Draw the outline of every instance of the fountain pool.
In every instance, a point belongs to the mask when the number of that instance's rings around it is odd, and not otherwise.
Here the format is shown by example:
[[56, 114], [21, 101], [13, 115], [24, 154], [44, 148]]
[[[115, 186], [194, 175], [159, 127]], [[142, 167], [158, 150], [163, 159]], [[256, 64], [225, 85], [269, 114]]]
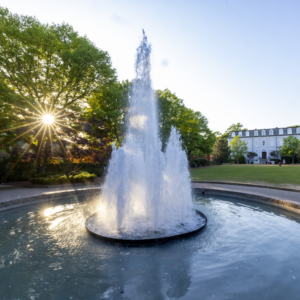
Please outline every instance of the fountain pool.
[[300, 266], [298, 262], [300, 258], [300, 215], [274, 207], [238, 199], [203, 195], [194, 193], [194, 206], [208, 216], [208, 226], [196, 237], [176, 241], [157, 246], [135, 247], [111, 245], [88, 235], [84, 226], [86, 218], [97, 211], [99, 197], [70, 199], [54, 203], [48, 202], [16, 208], [0, 212], [0, 267], [1, 299], [131, 299], [273, 299], [298, 299], [300, 292]]

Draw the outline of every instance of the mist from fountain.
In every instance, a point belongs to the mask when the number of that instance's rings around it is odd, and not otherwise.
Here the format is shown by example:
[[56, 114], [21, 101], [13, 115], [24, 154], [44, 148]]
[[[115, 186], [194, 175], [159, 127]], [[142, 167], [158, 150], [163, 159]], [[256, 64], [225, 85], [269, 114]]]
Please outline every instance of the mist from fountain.
[[179, 133], [172, 127], [165, 153], [161, 151], [162, 145], [159, 137], [157, 107], [157, 103], [152, 86], [150, 74], [151, 68], [150, 56], [151, 52], [151, 47], [143, 30], [143, 35], [140, 45], [137, 49], [135, 66], [136, 72], [126, 123], [126, 132], [123, 146], [118, 148], [114, 147], [105, 182], [102, 189], [99, 211], [97, 215], [97, 231], [102, 234], [118, 237], [151, 235], [153, 233], [162, 233], [166, 235], [179, 233], [183, 230], [191, 230], [200, 225], [193, 210], [191, 187], [186, 154], [182, 147]]

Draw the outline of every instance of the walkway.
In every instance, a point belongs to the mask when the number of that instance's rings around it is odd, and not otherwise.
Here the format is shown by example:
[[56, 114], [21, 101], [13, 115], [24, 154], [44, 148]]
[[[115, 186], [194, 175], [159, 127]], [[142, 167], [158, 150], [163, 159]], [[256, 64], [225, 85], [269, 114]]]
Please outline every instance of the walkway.
[[[191, 187], [199, 189], [208, 194], [212, 194], [233, 196], [266, 203], [287, 209], [300, 212], [300, 192], [296, 192], [273, 189], [238, 185], [231, 185], [212, 183], [193, 183]], [[30, 203], [44, 201], [46, 197], [52, 199], [56, 199], [70, 195], [81, 195], [93, 192], [101, 188], [99, 184], [92, 184], [94, 185], [58, 186], [42, 188], [7, 187], [0, 188], [0, 210], [7, 208], [8, 206], [23, 205], [26, 203]]]
[[21, 206], [21, 205], [34, 203], [44, 201], [47, 199], [53, 200], [70, 196], [78, 196], [93, 193], [101, 188], [99, 184], [93, 184], [91, 185], [79, 185], [71, 186], [73, 185], [61, 186], [56, 186], [44, 188], [26, 188], [22, 187], [10, 186], [0, 187], [0, 211], [12, 207]]
[[7, 201], [35, 196], [40, 195], [46, 195], [70, 191], [75, 191], [84, 190], [96, 187], [99, 187], [99, 183], [98, 185], [82, 185], [70, 186], [72, 185], [64, 186], [55, 186], [47, 188], [25, 188], [21, 187], [21, 188], [15, 186], [7, 187], [3, 190], [0, 186], [0, 203], [3, 202]]

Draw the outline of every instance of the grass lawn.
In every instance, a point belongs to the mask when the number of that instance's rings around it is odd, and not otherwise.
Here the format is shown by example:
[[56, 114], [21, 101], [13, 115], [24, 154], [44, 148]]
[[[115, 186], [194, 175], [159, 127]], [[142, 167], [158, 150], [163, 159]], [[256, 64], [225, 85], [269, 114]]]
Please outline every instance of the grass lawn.
[[223, 165], [225, 166], [205, 167], [207, 168], [192, 169], [190, 172], [193, 180], [210, 181], [226, 181], [244, 183], [262, 184], [273, 185], [296, 185], [300, 186], [300, 165], [287, 165], [280, 167], [277, 165]]

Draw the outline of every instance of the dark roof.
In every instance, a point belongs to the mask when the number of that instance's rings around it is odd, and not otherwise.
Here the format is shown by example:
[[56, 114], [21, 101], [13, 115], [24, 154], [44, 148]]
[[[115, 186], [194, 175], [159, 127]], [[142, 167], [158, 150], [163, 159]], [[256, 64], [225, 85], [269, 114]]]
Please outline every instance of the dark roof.
[[[253, 132], [258, 131], [258, 136], [276, 136], [289, 135], [288, 133], [288, 129], [292, 129], [292, 131], [291, 135], [300, 135], [300, 131], [298, 134], [297, 132], [297, 128], [300, 128], [300, 127], [287, 127], [283, 128], [276, 128], [262, 129], [246, 130], [242, 130], [242, 137], [246, 137], [246, 133], [248, 130], [249, 134], [249, 137], [253, 137], [255, 136]], [[229, 133], [235, 132], [236, 135], [238, 135], [240, 131], [233, 131]], [[273, 135], [270, 135], [268, 131], [273, 130]], [[281, 129], [283, 130], [283, 134], [279, 134], [279, 130]], [[262, 131], [265, 130], [266, 135], [262, 135]]]

